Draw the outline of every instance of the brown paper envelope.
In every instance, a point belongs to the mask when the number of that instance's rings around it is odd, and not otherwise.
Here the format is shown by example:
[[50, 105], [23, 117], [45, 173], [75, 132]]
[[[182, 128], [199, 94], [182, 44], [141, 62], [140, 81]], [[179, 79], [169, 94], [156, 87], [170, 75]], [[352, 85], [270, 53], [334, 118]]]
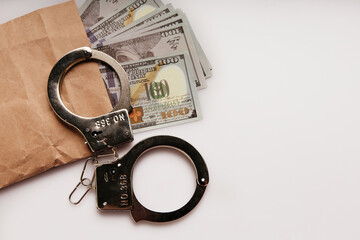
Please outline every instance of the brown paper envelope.
[[[45, 171], [51, 168], [65, 164], [90, 155], [91, 153], [80, 133], [59, 120], [50, 107], [47, 95], [47, 84], [49, 73], [56, 62], [64, 55], [73, 49], [89, 45], [87, 37], [74, 2], [70, 1], [62, 4], [38, 10], [29, 14], [0, 25], [0, 145], [0, 189], [4, 187]], [[66, 106], [73, 112], [81, 116], [97, 116], [109, 112], [112, 108], [96, 63], [86, 63], [75, 66], [66, 76], [61, 89], [62, 98]]]

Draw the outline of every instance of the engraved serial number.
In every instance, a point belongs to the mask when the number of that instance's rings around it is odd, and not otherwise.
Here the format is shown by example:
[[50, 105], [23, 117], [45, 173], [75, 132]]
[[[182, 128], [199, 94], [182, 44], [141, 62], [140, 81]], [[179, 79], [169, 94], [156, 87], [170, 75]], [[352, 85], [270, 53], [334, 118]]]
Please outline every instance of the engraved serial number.
[[125, 117], [124, 114], [120, 114], [116, 115], [112, 117], [110, 117], [104, 118], [95, 122], [95, 126], [99, 128], [108, 126], [112, 124], [112, 123], [116, 123], [120, 121], [125, 121]]
[[128, 201], [129, 196], [128, 193], [128, 189], [127, 182], [128, 184], [127, 175], [123, 174], [125, 175], [120, 175], [120, 192], [121, 190], [120, 197], [120, 205], [123, 206], [128, 206], [129, 204], [129, 199]]

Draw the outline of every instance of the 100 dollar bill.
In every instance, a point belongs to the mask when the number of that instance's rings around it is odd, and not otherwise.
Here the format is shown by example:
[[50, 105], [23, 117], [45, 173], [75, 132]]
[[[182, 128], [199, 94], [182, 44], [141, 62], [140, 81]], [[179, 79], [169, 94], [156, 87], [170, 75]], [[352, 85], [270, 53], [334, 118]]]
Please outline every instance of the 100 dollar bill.
[[132, 127], [135, 132], [149, 130], [196, 120], [200, 119], [200, 115], [199, 102], [195, 85], [192, 80], [194, 73], [192, 70], [190, 58], [186, 52], [161, 57], [151, 58], [129, 63], [121, 64], [128, 75], [131, 91], [131, 103], [133, 107], [133, 111], [129, 115]]
[[111, 40], [111, 38], [116, 37], [117, 40], [122, 39], [132, 38], [136, 36], [143, 35], [144, 33], [173, 26], [180, 24], [186, 25], [186, 26], [190, 33], [197, 52], [199, 57], [199, 59], [205, 78], [210, 78], [212, 75], [212, 68], [198, 40], [195, 35], [187, 18], [183, 12], [179, 9], [175, 10], [170, 10], [173, 9], [168, 7], [164, 10], [155, 13], [155, 11], [147, 16], [143, 21], [137, 21], [133, 23], [128, 25], [117, 32], [115, 32], [106, 37], [103, 42], [107, 40]]
[[124, 27], [113, 32], [102, 40], [99, 40], [99, 42], [103, 42], [112, 38], [117, 37], [122, 37], [127, 34], [126, 33], [139, 28], [146, 25], [151, 22], [156, 22], [164, 16], [166, 16], [174, 11], [172, 5], [170, 4], [166, 4], [168, 5], [163, 6], [156, 10], [150, 13], [144, 17], [138, 20], [131, 23]]
[[87, 29], [94, 25], [94, 24], [98, 22], [108, 15], [115, 11], [121, 7], [127, 4], [127, 5], [133, 0], [86, 0], [79, 10], [79, 13], [85, 29]]
[[177, 9], [173, 11], [172, 11], [168, 14], [164, 15], [156, 21], [149, 21], [142, 25], [136, 28], [130, 29], [130, 31], [126, 33], [129, 34], [138, 34], [136, 33], [142, 31], [145, 29], [153, 29], [153, 26], [158, 24], [162, 24], [165, 22], [167, 22], [173, 19], [177, 19], [180, 18], [180, 12], [182, 12], [178, 9]]
[[98, 22], [94, 25], [87, 29], [87, 35], [89, 40], [91, 44], [93, 44], [104, 38], [114, 32], [139, 19], [145, 16], [153, 11], [163, 5], [160, 0], [137, 0], [123, 8], [119, 9], [107, 16], [102, 20]]
[[187, 26], [179, 25], [172, 28], [150, 32], [145, 35], [136, 37], [136, 38], [124, 40], [121, 39], [120, 41], [115, 38], [111, 39], [111, 41], [107, 41], [105, 45], [97, 47], [97, 50], [104, 52], [116, 59], [119, 63], [157, 56], [170, 55], [177, 51], [185, 51], [189, 52], [192, 64], [195, 71], [195, 76], [193, 80], [198, 88], [201, 89], [206, 87], [206, 83], [198, 57], [198, 56], [190, 35], [186, 27]]

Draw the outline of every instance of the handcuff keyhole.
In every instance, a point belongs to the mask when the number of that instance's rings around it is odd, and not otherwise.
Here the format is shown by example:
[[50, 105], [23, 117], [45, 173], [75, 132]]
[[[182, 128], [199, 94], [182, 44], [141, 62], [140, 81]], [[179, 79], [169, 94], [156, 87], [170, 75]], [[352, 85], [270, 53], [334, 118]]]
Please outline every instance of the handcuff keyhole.
[[101, 131], [94, 131], [90, 134], [95, 138], [97, 138], [100, 134], [104, 133]]

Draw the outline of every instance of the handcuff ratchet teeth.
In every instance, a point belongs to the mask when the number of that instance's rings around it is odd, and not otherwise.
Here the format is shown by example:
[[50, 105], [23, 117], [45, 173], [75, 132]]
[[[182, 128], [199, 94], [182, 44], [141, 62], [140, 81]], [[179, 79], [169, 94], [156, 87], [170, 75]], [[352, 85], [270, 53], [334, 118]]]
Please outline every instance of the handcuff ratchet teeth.
[[[132, 109], [130, 102], [130, 88], [128, 79], [126, 73], [118, 62], [108, 55], [102, 52], [90, 49], [86, 47], [73, 50], [60, 59], [53, 68], [49, 76], [47, 89], [49, 101], [52, 108], [60, 119], [79, 130], [85, 138], [88, 145], [93, 152], [101, 152], [131, 141], [133, 140], [133, 135], [128, 114]], [[121, 89], [119, 101], [111, 112], [101, 116], [90, 118], [78, 116], [67, 109], [62, 101], [60, 93], [60, 88], [61, 82], [71, 67], [83, 61], [92, 59], [99, 60], [108, 64], [118, 74], [120, 81]]]

